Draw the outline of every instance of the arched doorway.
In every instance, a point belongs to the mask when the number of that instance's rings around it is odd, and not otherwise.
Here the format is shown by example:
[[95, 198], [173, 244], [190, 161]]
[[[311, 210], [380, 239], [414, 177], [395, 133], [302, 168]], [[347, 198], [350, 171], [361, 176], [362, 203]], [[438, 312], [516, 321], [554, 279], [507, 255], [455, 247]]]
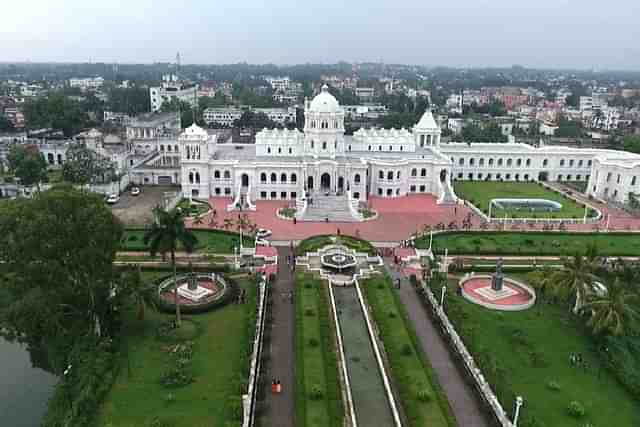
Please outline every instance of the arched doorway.
[[242, 187], [248, 187], [249, 185], [249, 178], [248, 174], [244, 173], [246, 174], [242, 174], [241, 179], [241, 183]]
[[313, 188], [314, 181], [312, 176], [309, 176], [307, 180], [307, 190], [312, 190]]
[[440, 181], [444, 183], [446, 181], [447, 175], [447, 171], [448, 170], [444, 169], [440, 171]]
[[344, 179], [341, 175], [338, 179], [338, 190], [343, 191], [344, 189]]
[[539, 181], [546, 182], [548, 179], [548, 172], [544, 171], [542, 172], [540, 172], [538, 178]]
[[329, 173], [325, 173], [321, 175], [321, 190], [326, 191], [330, 190], [331, 184], [331, 178]]

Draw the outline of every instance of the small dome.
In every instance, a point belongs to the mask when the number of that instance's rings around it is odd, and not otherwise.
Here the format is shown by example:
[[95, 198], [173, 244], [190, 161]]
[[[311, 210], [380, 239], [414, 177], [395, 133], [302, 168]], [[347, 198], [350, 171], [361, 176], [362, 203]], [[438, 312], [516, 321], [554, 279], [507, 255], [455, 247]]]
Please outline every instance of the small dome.
[[337, 113], [340, 109], [339, 104], [335, 97], [328, 92], [328, 87], [325, 83], [322, 87], [321, 93], [314, 97], [310, 105], [309, 111], [313, 112], [328, 113]]

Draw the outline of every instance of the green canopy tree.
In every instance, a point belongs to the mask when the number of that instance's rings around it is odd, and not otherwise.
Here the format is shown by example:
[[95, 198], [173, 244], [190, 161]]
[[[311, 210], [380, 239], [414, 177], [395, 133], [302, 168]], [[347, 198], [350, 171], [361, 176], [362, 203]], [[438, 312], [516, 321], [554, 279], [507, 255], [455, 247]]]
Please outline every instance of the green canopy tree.
[[90, 149], [79, 144], [71, 147], [67, 150], [65, 163], [63, 164], [62, 173], [64, 179], [70, 183], [79, 184], [100, 183], [115, 179], [115, 167], [112, 162]]
[[7, 157], [9, 168], [17, 178], [19, 178], [22, 185], [28, 186], [37, 185], [46, 178], [47, 168], [46, 161], [36, 146], [30, 145], [26, 146], [22, 145], [14, 145], [11, 149]]
[[100, 196], [66, 186], [60, 186], [38, 194], [32, 199], [21, 199], [6, 202], [0, 206], [0, 261], [3, 267], [0, 273], [1, 285], [9, 294], [10, 305], [3, 312], [1, 320], [4, 333], [11, 337], [17, 337], [35, 348], [45, 348], [49, 364], [55, 373], [60, 373], [67, 365], [70, 352], [79, 341], [90, 335], [112, 337], [117, 327], [113, 295], [115, 281], [117, 277], [113, 264], [123, 231], [122, 226], [103, 202]]
[[154, 209], [154, 215], [155, 219], [151, 226], [146, 232], [144, 236], [144, 243], [148, 245], [150, 253], [153, 257], [158, 253], [165, 254], [170, 253], [174, 279], [174, 295], [176, 310], [176, 322], [179, 327], [181, 322], [180, 307], [178, 297], [177, 276], [175, 254], [179, 244], [188, 253], [193, 251], [197, 243], [197, 238], [191, 231], [185, 227], [183, 213], [177, 209], [173, 209], [168, 211], [158, 207]]
[[593, 284], [598, 278], [593, 274], [592, 266], [583, 255], [576, 255], [566, 261], [563, 268], [552, 273], [548, 276], [545, 287], [550, 290], [552, 294], [565, 301], [569, 301], [573, 297], [575, 297], [575, 303], [573, 307], [574, 314], [578, 313], [582, 307], [587, 296], [592, 294]]

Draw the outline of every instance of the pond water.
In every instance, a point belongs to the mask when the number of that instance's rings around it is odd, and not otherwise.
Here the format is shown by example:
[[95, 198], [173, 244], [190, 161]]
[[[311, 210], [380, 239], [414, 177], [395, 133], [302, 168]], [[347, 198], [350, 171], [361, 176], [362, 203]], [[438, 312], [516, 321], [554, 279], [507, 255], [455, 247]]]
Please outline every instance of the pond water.
[[391, 426], [395, 425], [390, 405], [379, 369], [362, 310], [358, 298], [355, 286], [334, 286], [333, 289], [339, 325], [342, 335], [345, 358], [358, 425], [367, 426]]
[[562, 204], [555, 201], [544, 199], [513, 198], [512, 198], [497, 198], [490, 201], [496, 207], [500, 209], [509, 209], [535, 211], [558, 211], [562, 209]]
[[32, 365], [31, 357], [25, 346], [17, 343], [9, 342], [0, 337], [0, 425], [10, 427], [39, 427], [46, 410], [48, 400], [52, 396], [57, 379], [54, 375]]

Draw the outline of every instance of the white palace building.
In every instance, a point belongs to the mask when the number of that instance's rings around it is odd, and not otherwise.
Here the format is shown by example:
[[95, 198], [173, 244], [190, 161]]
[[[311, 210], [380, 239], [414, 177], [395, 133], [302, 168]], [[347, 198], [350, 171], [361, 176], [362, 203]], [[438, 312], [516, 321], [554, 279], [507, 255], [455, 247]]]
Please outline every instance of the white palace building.
[[177, 114], [153, 115], [138, 119], [128, 126], [122, 161], [123, 171], [133, 183], [143, 185], [172, 184], [181, 186], [183, 196], [190, 198], [224, 197], [232, 200], [227, 209], [253, 210], [257, 200], [287, 200], [296, 205], [298, 220], [322, 220], [326, 218], [345, 221], [362, 220], [358, 206], [371, 196], [395, 198], [417, 193], [434, 195], [439, 203], [455, 203], [457, 199], [450, 182], [454, 180], [554, 181], [582, 181], [588, 183], [587, 192], [595, 198], [625, 203], [630, 193], [640, 194], [640, 155], [620, 151], [509, 143], [440, 143], [440, 129], [429, 110], [412, 129], [362, 129], [349, 136], [344, 134], [344, 110], [325, 87], [312, 101], [305, 101], [305, 131], [279, 129], [258, 131], [255, 144], [233, 144], [220, 133], [192, 126], [181, 132]]
[[344, 134], [344, 111], [325, 86], [311, 102], [305, 101], [305, 132], [284, 129], [264, 130], [256, 134], [256, 144], [217, 143], [217, 136], [195, 125], [188, 128], [178, 138], [180, 153], [180, 181], [184, 197], [196, 198], [225, 197], [234, 199], [228, 209], [254, 209], [256, 200], [289, 200], [297, 203], [300, 219], [321, 219], [313, 217], [314, 201], [319, 200], [337, 213], [344, 211], [358, 219], [357, 206], [370, 196], [387, 197], [403, 197], [409, 194], [424, 193], [436, 195], [438, 203], [454, 203], [458, 200], [451, 187], [451, 180], [560, 181], [588, 181], [588, 193], [598, 198], [624, 202], [630, 192], [640, 192], [640, 155], [620, 151], [547, 146], [536, 147], [517, 143], [440, 143], [440, 129], [429, 110], [412, 129], [360, 129], [351, 136]]

